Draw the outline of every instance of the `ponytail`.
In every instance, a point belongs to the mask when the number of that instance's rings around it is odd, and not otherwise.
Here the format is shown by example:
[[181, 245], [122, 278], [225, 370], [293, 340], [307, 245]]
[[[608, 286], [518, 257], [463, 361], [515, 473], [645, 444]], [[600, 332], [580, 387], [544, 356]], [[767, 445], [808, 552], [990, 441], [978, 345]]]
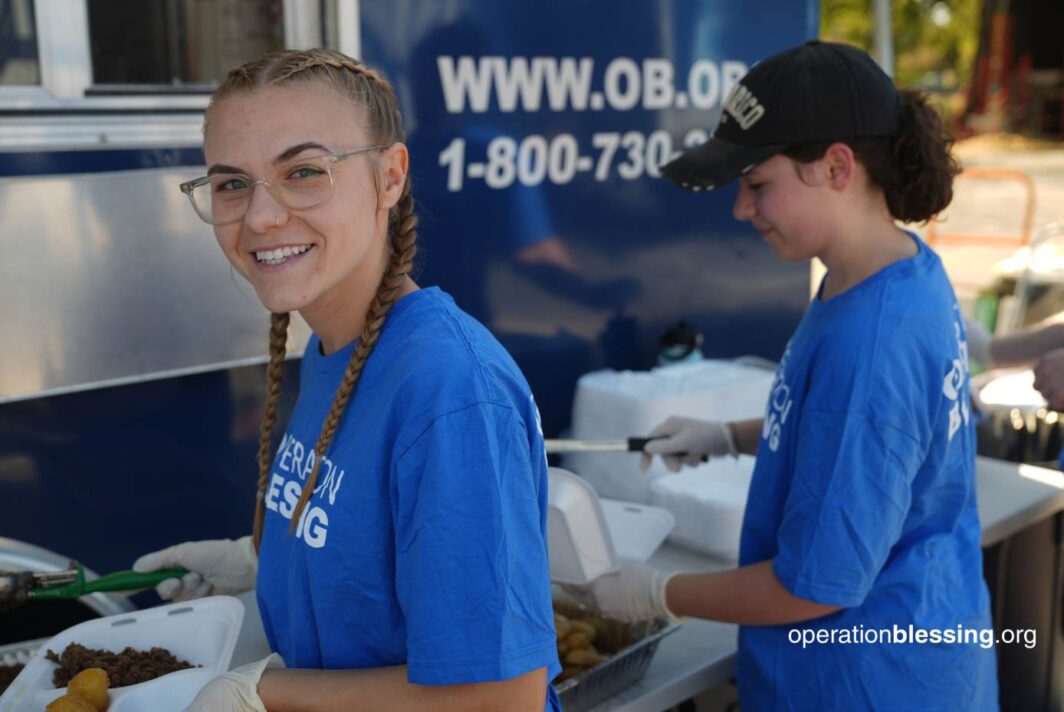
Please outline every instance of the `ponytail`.
[[895, 182], [883, 186], [890, 212], [897, 219], [904, 222], [926, 222], [948, 206], [953, 196], [953, 179], [962, 169], [950, 153], [953, 142], [938, 113], [930, 104], [925, 93], [901, 89], [901, 111], [898, 134], [893, 143], [893, 164], [896, 170]]
[[[910, 90], [899, 90], [900, 114], [897, 134], [891, 137], [865, 137], [841, 140], [853, 150], [855, 157], [865, 168], [871, 186], [883, 191], [889, 212], [895, 219], [905, 223], [928, 221], [948, 206], [953, 196], [952, 182], [961, 169], [951, 153], [953, 141], [936, 110], [932, 107], [924, 93]], [[821, 159], [833, 141], [791, 146], [782, 153], [802, 164]]]

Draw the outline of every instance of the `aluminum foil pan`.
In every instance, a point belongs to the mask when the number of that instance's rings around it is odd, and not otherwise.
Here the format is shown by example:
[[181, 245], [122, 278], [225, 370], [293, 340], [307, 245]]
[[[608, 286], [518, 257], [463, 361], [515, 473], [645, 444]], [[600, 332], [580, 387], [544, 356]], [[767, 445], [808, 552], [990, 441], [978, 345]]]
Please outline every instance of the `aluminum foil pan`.
[[627, 624], [603, 618], [579, 603], [555, 592], [554, 610], [570, 618], [592, 619], [597, 632], [595, 644], [602, 651], [617, 650], [603, 662], [555, 685], [555, 689], [566, 712], [585, 712], [640, 680], [646, 673], [661, 639], [679, 629], [679, 625], [663, 619], [636, 624]]

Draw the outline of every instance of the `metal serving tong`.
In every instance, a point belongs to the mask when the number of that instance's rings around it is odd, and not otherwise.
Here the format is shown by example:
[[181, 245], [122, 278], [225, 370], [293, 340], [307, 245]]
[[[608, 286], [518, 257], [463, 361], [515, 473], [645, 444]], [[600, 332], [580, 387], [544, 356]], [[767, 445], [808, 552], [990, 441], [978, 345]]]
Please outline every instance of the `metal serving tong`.
[[132, 591], [152, 587], [168, 578], [179, 578], [189, 572], [182, 568], [163, 569], [142, 574], [130, 570], [117, 572], [91, 580], [86, 580], [83, 567], [73, 562], [69, 569], [52, 572], [0, 572], [0, 610], [10, 609], [30, 600], [71, 600], [90, 593], [99, 592]]
[[[654, 437], [630, 437], [626, 439], [614, 440], [583, 440], [549, 439], [544, 441], [546, 452], [552, 454], [575, 452], [643, 452], [649, 442], [667, 437], [668, 436], [658, 436]], [[684, 453], [675, 453], [677, 457], [685, 457]], [[708, 461], [708, 456], [702, 456], [702, 462]]]
[[632, 437], [626, 439], [616, 440], [580, 440], [548, 439], [544, 441], [547, 454], [574, 452], [642, 452], [647, 444], [653, 440], [662, 438]]

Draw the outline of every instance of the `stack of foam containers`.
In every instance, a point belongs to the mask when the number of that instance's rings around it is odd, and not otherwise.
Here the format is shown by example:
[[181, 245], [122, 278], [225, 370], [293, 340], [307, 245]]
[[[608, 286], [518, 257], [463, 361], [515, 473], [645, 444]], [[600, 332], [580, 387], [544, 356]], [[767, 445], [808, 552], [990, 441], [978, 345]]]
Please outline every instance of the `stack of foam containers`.
[[[719, 360], [708, 360], [638, 372], [599, 371], [583, 375], [577, 385], [570, 438], [585, 440], [616, 439], [644, 435], [672, 415], [712, 420], [742, 420], [762, 417], [775, 373], [763, 363]], [[715, 460], [695, 468], [686, 468], [681, 476], [669, 472], [657, 457], [646, 475], [639, 470], [639, 456], [631, 453], [572, 453], [564, 457], [564, 466], [588, 480], [602, 497], [660, 506], [672, 512], [677, 521], [669, 541], [700, 552], [727, 559], [737, 559], [738, 537], [754, 458]]]
[[669, 537], [670, 542], [727, 561], [738, 561], [741, 526], [754, 465], [754, 457], [743, 455], [737, 459], [729, 458], [716, 459], [698, 468], [686, 468], [678, 474], [656, 477], [652, 483], [652, 500], [656, 506], [672, 511], [676, 523]]

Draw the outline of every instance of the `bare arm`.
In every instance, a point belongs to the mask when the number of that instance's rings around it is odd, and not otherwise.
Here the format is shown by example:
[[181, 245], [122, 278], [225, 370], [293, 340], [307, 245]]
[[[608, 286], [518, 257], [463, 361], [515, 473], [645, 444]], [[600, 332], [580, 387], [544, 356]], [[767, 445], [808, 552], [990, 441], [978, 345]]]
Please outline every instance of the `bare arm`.
[[762, 418], [743, 421], [733, 421], [728, 423], [736, 449], [743, 454], [756, 455], [761, 433], [763, 422]]
[[547, 682], [546, 669], [542, 668], [506, 681], [440, 686], [417, 685], [407, 682], [407, 668], [403, 666], [357, 670], [268, 669], [263, 673], [258, 686], [259, 694], [268, 712], [347, 712], [405, 710], [422, 710], [430, 712], [504, 712], [542, 712], [545, 706]]
[[1055, 323], [1003, 336], [994, 337], [990, 346], [991, 363], [995, 366], [1003, 366], [1023, 364], [1037, 360], [1050, 351], [1064, 347], [1064, 323]]
[[771, 560], [717, 573], [683, 574], [672, 577], [668, 582], [665, 594], [668, 608], [677, 616], [699, 618], [748, 625], [779, 625], [815, 619], [839, 611], [840, 607], [820, 604], [794, 596], [784, 588], [771, 567]]

